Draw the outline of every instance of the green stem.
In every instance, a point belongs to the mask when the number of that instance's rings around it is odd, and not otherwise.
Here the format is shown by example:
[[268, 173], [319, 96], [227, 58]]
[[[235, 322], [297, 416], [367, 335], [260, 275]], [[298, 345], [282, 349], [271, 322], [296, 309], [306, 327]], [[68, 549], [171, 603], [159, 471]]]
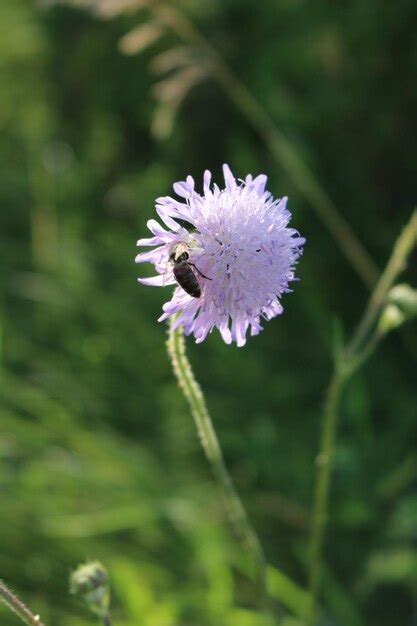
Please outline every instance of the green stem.
[[316, 458], [317, 466], [313, 508], [309, 558], [310, 558], [308, 587], [310, 594], [310, 604], [307, 616], [307, 626], [312, 626], [314, 623], [320, 574], [321, 554], [325, 526], [330, 477], [330, 464], [332, 456], [340, 399], [344, 381], [343, 375], [335, 370], [328, 388], [324, 404], [323, 425], [320, 446], [320, 451]]
[[44, 626], [43, 622], [41, 622], [39, 615], [34, 615], [22, 601], [6, 586], [4, 582], [0, 580], [0, 599], [16, 614], [20, 617], [22, 621], [30, 626]]
[[258, 583], [262, 593], [263, 601], [267, 604], [268, 594], [266, 584], [266, 561], [263, 550], [257, 535], [252, 526], [242, 503], [236, 491], [226, 467], [221, 449], [200, 387], [195, 378], [190, 364], [185, 352], [185, 344], [182, 329], [173, 329], [173, 320], [170, 325], [167, 347], [174, 371], [180, 387], [190, 407], [201, 443], [216, 480], [221, 489], [231, 522], [239, 537], [243, 541], [250, 552], [256, 567]]
[[103, 616], [103, 626], [112, 626], [112, 622], [111, 617], [109, 612]]
[[309, 562], [309, 581], [310, 604], [306, 622], [308, 626], [314, 625], [320, 581], [321, 555], [328, 506], [331, 466], [341, 394], [346, 383], [373, 353], [385, 334], [374, 327], [388, 293], [398, 276], [405, 268], [409, 256], [417, 241], [417, 212], [414, 211], [408, 223], [396, 241], [393, 251], [384, 271], [371, 295], [366, 309], [351, 340], [343, 354], [341, 360], [337, 362], [325, 397], [322, 432], [318, 455], [316, 459], [317, 465], [310, 541]]
[[347, 351], [350, 356], [357, 352], [376, 320], [384, 303], [387, 293], [394, 284], [400, 273], [405, 269], [408, 256], [417, 243], [417, 210], [414, 210], [409, 221], [401, 233], [396, 242], [391, 256], [383, 273], [377, 283], [372, 293], [364, 314], [354, 334]]

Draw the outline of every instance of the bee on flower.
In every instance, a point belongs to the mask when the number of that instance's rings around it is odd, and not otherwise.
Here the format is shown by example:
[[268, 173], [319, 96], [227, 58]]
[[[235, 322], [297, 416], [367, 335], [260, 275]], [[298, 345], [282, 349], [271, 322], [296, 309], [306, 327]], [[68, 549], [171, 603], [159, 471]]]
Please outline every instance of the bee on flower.
[[177, 200], [168, 196], [156, 199], [156, 211], [168, 230], [154, 220], [147, 221], [153, 237], [139, 240], [137, 246], [157, 246], [152, 251], [138, 254], [135, 262], [151, 262], [158, 274], [151, 278], [139, 278], [139, 282], [152, 286], [176, 285], [172, 299], [163, 306], [162, 321], [176, 314], [175, 327], [182, 326], [186, 335], [193, 334], [197, 343], [202, 342], [213, 328], [217, 327], [226, 343], [236, 342], [239, 347], [245, 344], [247, 331], [256, 336], [262, 329], [261, 319], [269, 320], [283, 312], [280, 300], [284, 293], [290, 291], [289, 283], [295, 279], [294, 267], [301, 254], [305, 240], [296, 230], [288, 227], [291, 215], [287, 208], [287, 198], [276, 200], [265, 189], [267, 177], [247, 175], [244, 181], [236, 181], [228, 165], [223, 165], [225, 188], [221, 189], [215, 184], [211, 185], [211, 172], [205, 171], [204, 176], [203, 194], [196, 193], [194, 179], [189, 175], [185, 181], [174, 184], [174, 191], [183, 200]]

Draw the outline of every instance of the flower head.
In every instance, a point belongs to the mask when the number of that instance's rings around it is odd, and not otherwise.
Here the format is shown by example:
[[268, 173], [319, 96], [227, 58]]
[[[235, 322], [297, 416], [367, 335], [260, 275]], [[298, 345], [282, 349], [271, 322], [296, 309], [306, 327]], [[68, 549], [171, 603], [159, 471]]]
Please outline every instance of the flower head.
[[109, 606], [110, 600], [109, 577], [106, 569], [100, 562], [96, 561], [79, 566], [71, 573], [70, 582], [70, 593], [77, 595], [83, 598], [91, 610], [98, 615], [103, 616], [107, 614]]
[[167, 196], [156, 199], [156, 211], [169, 230], [164, 229], [156, 220], [149, 220], [148, 225], [154, 237], [137, 241], [139, 246], [158, 246], [151, 251], [138, 254], [135, 262], [152, 262], [157, 272], [157, 277], [138, 279], [143, 284], [158, 286], [176, 284], [172, 299], [163, 306], [162, 321], [177, 313], [175, 327], [182, 325], [185, 333], [194, 335], [197, 343], [202, 342], [213, 328], [217, 327], [226, 343], [236, 342], [238, 346], [244, 346], [249, 327], [252, 336], [258, 334], [262, 328], [260, 322], [262, 318], [269, 320], [283, 312], [280, 300], [283, 293], [290, 291], [288, 285], [294, 278], [294, 266], [301, 253], [305, 241], [296, 230], [288, 227], [291, 215], [286, 207], [287, 198], [276, 200], [264, 189], [268, 178], [262, 174], [254, 178], [250, 175], [238, 183], [227, 165], [223, 165], [225, 188], [221, 189], [215, 184], [211, 185], [211, 172], [205, 171], [203, 194], [196, 193], [194, 179], [189, 175], [185, 182], [174, 183], [174, 191], [183, 200], [177, 200]]

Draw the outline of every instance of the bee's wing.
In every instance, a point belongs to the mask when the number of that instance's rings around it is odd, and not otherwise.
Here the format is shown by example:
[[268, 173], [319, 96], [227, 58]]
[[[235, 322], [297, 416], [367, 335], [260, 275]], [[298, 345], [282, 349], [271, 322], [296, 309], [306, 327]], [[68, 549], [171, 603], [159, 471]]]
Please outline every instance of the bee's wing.
[[166, 263], [165, 270], [163, 274], [162, 286], [166, 286], [168, 284], [172, 284], [176, 281], [175, 280], [173, 273], [173, 268], [172, 263], [168, 260]]

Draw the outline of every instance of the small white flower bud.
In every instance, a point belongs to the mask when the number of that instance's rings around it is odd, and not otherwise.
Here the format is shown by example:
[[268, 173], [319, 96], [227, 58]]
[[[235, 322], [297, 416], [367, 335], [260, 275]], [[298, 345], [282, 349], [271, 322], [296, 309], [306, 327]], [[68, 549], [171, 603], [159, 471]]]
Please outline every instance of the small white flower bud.
[[81, 597], [87, 604], [91, 611], [102, 617], [108, 613], [110, 599], [109, 578], [106, 568], [99, 562], [91, 562], [80, 566], [72, 572], [70, 579], [70, 593]]
[[417, 315], [417, 290], [412, 288], [409, 284], [398, 284], [391, 289], [388, 294], [388, 302], [396, 305], [404, 314], [408, 318], [413, 317]]
[[381, 314], [378, 325], [378, 331], [383, 334], [385, 334], [399, 327], [406, 319], [403, 313], [395, 303], [386, 305]]

